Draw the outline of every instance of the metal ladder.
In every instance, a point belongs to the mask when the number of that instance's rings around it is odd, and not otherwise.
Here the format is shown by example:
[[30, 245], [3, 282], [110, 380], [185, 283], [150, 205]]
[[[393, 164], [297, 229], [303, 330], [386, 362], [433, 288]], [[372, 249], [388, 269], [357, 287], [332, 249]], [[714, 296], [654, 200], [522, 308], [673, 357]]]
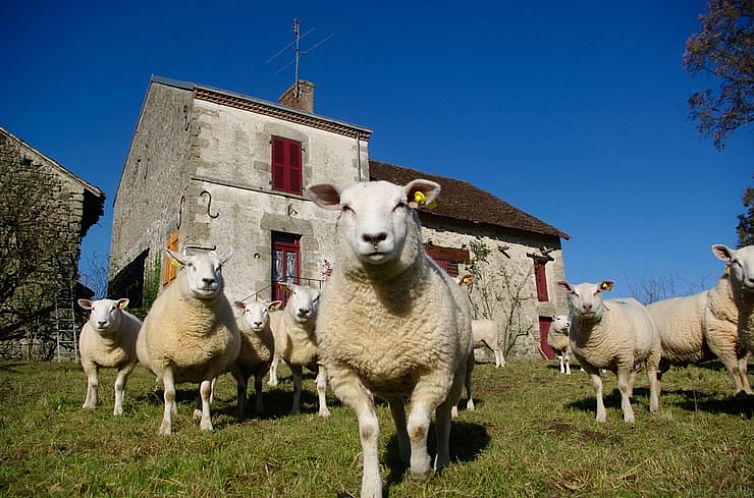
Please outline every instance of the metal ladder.
[[63, 358], [78, 361], [78, 333], [74, 303], [75, 294], [74, 281], [71, 277], [72, 273], [67, 274], [66, 282], [61, 287], [59, 292], [55, 298], [56, 345], [56, 358], [59, 363]]

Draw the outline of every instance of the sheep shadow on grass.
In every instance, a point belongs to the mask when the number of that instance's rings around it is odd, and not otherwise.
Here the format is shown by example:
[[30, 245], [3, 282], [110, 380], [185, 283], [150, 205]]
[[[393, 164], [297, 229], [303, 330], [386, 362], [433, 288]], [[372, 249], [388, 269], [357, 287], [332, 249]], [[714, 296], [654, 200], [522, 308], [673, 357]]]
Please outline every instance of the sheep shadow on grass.
[[[482, 425], [459, 421], [453, 421], [451, 425], [450, 446], [451, 465], [475, 460], [489, 444], [491, 440], [486, 428]], [[399, 452], [397, 435], [393, 434], [390, 439], [387, 446], [387, 453], [384, 458], [389, 471], [386, 488], [401, 481], [408, 469], [407, 465], [401, 461]], [[436, 444], [435, 425], [433, 421], [430, 426], [428, 438], [428, 449], [433, 460], [436, 454]]]
[[668, 396], [680, 397], [682, 401], [673, 403], [674, 405], [687, 411], [694, 412], [703, 411], [712, 414], [719, 414], [736, 415], [745, 414], [749, 420], [754, 418], [754, 396], [748, 396], [742, 393], [738, 395], [722, 398], [718, 395], [703, 392], [691, 389], [675, 389], [663, 392]]

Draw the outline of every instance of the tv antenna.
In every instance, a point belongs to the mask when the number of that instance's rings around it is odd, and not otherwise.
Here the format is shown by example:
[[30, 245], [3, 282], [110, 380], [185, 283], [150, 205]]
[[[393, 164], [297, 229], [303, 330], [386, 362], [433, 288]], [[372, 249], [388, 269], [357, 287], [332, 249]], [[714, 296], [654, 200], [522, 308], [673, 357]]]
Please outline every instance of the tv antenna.
[[300, 46], [300, 41], [314, 31], [314, 28], [311, 28], [301, 35], [301, 24], [298, 18], [293, 20], [293, 30], [294, 40], [283, 48], [267, 59], [266, 62], [268, 64], [292, 47], [294, 51], [294, 59], [275, 71], [276, 75], [293, 64], [294, 66], [294, 75], [295, 95], [298, 99], [300, 95], [299, 80], [299, 69], [301, 57], [307, 54], [320, 46], [333, 37], [335, 33], [332, 33], [306, 50], [302, 50]]

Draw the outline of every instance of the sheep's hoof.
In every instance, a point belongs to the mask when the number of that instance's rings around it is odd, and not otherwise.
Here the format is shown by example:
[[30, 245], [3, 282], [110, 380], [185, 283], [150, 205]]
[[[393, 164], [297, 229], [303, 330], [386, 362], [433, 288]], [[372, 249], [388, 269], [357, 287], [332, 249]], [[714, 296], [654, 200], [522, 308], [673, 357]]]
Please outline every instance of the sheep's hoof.
[[171, 428], [169, 424], [165, 423], [163, 423], [160, 428], [159, 433], [161, 435], [171, 435]]
[[211, 421], [202, 421], [200, 424], [200, 430], [202, 431], [211, 432], [213, 431], [213, 427]]
[[632, 414], [631, 416], [626, 416], [624, 417], [624, 421], [628, 424], [634, 424], [635, 422], [635, 418]]
[[459, 416], [459, 412], [457, 406], [453, 406], [451, 409], [451, 418], [453, 419], [457, 419]]
[[748, 393], [743, 390], [741, 390], [736, 393], [734, 397], [736, 400], [745, 401], [750, 399], [753, 397], [751, 393]]
[[202, 411], [198, 409], [195, 409], [193, 412], [193, 419], [196, 423], [196, 421], [200, 421], [202, 417]]
[[412, 468], [410, 471], [410, 476], [412, 480], [417, 481], [422, 481], [426, 480], [430, 473], [431, 470], [428, 466], [426, 469], [416, 470]]
[[124, 413], [123, 412], [122, 408], [116, 408], [115, 410], [114, 408], [113, 415], [116, 416], [120, 416]]
[[329, 409], [325, 408], [319, 410], [319, 416], [325, 418], [330, 416], [330, 412]]
[[95, 410], [95, 406], [87, 405], [86, 404], [81, 407], [85, 410], [91, 411]]
[[605, 423], [606, 419], [606, 416], [604, 415], [600, 416], [598, 415], [595, 420], [599, 423]]
[[466, 410], [469, 411], [475, 411], [475, 405], [473, 401], [473, 399], [469, 399], [466, 406]]

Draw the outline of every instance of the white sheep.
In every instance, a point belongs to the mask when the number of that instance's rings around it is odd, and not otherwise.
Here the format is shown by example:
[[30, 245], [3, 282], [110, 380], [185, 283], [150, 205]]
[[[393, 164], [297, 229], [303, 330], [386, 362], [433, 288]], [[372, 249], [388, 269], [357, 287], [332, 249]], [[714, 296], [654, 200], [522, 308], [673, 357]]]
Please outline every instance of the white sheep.
[[[341, 211], [336, 228], [336, 265], [322, 300], [317, 326], [321, 357], [326, 366], [334, 393], [357, 413], [363, 454], [362, 498], [382, 497], [378, 450], [379, 428], [373, 396], [377, 394], [388, 401], [396, 427], [400, 457], [409, 464], [413, 477], [425, 478], [431, 470], [431, 461], [427, 449], [427, 440], [432, 412], [436, 415], [437, 452], [434, 468], [440, 469], [449, 463], [449, 439], [452, 407], [456, 405], [461, 396], [472, 345], [470, 322], [459, 299], [461, 289], [428, 258], [424, 250], [416, 207], [430, 203], [439, 195], [440, 185], [426, 180], [415, 180], [402, 187], [385, 181], [358, 183], [342, 190], [328, 183], [309, 186], [306, 194], [322, 208]], [[403, 400], [411, 401], [407, 418]]]
[[471, 322], [474, 345], [475, 348], [485, 346], [494, 352], [495, 360], [495, 364], [496, 368], [505, 367], [505, 360], [502, 348], [499, 343], [499, 334], [497, 325], [493, 320], [485, 319], [479, 319]]
[[247, 398], [247, 389], [249, 376], [254, 375], [255, 399], [255, 412], [260, 415], [264, 410], [262, 398], [262, 379], [269, 369], [274, 353], [274, 340], [269, 324], [269, 311], [280, 305], [281, 301], [276, 301], [269, 302], [255, 301], [248, 303], [237, 301], [233, 304], [241, 311], [241, 315], [237, 321], [241, 339], [241, 348], [237, 360], [230, 366], [230, 371], [237, 383], [237, 393], [238, 397], [237, 408], [238, 415], [244, 415]]
[[82, 309], [91, 311], [89, 319], [83, 326], [79, 340], [79, 346], [81, 365], [87, 377], [87, 393], [83, 408], [91, 410], [95, 409], [97, 402], [98, 372], [100, 367], [118, 369], [114, 388], [115, 398], [113, 415], [122, 415], [122, 405], [127, 379], [137, 362], [136, 347], [137, 338], [141, 325], [141, 321], [123, 309], [129, 304], [129, 299], [123, 298], [117, 300], [103, 299], [94, 301], [79, 298], [78, 303]]
[[558, 315], [554, 317], [549, 329], [547, 343], [553, 351], [557, 353], [560, 363], [560, 373], [571, 375], [570, 362], [570, 357], [571, 353], [570, 349], [569, 332], [571, 324], [568, 315]]
[[586, 283], [573, 286], [563, 280], [557, 284], [568, 292], [571, 311], [570, 348], [584, 369], [591, 377], [596, 392], [597, 408], [596, 422], [603, 422], [607, 419], [603, 399], [603, 386], [600, 369], [610, 370], [616, 374], [622, 401], [621, 405], [625, 422], [634, 424], [635, 416], [630, 402], [636, 373], [639, 368], [646, 368], [650, 389], [650, 411], [654, 412], [659, 409], [659, 383], [657, 376], [661, 354], [661, 344], [651, 316], [644, 306], [633, 298], [608, 300], [603, 301], [601, 292], [611, 290], [614, 284], [609, 279], [598, 284]]
[[289, 366], [293, 375], [293, 382], [294, 390], [292, 407], [290, 413], [294, 415], [300, 413], [300, 401], [302, 376], [304, 367], [317, 371], [316, 385], [319, 399], [319, 416], [328, 417], [330, 413], [326, 405], [326, 396], [327, 374], [325, 367], [319, 363], [317, 339], [315, 333], [315, 327], [320, 298], [320, 291], [311, 287], [290, 283], [280, 282], [280, 286], [284, 286], [291, 292], [284, 310], [273, 311], [270, 315], [270, 327], [272, 331], [275, 343], [275, 358], [273, 362], [275, 369], [271, 368], [270, 379], [274, 379], [277, 385], [277, 362], [281, 359]]
[[[719, 258], [731, 265], [730, 275], [724, 274], [713, 288], [697, 294], [669, 299], [649, 304], [648, 309], [654, 320], [661, 338], [663, 352], [660, 372], [666, 371], [670, 365], [684, 365], [698, 363], [717, 357], [729, 371], [734, 381], [736, 393], [753, 394], [747, 376], [747, 354], [744, 341], [739, 338], [739, 316], [749, 308], [737, 296], [744, 297], [743, 268], [747, 267], [754, 270], [754, 248], [734, 251], [723, 245], [713, 245], [712, 252]], [[754, 330], [743, 325], [742, 331]], [[740, 262], [733, 265], [733, 259]]]
[[221, 267], [231, 254], [221, 257], [214, 251], [193, 254], [177, 253], [166, 249], [166, 253], [182, 265], [176, 278], [156, 299], [142, 325], [137, 344], [138, 359], [163, 382], [165, 407], [159, 434], [171, 434], [173, 414], [177, 413], [175, 384], [186, 382], [200, 383], [201, 408], [200, 427], [205, 432], [213, 429], [210, 417], [211, 384], [213, 379], [226, 371], [238, 356], [241, 344], [240, 335], [231, 306], [223, 291], [224, 284]]
[[[748, 246], [735, 250], [721, 244], [713, 245], [713, 253], [720, 259], [726, 262], [729, 268], [733, 297], [739, 311], [738, 322], [738, 331], [741, 344], [750, 352], [754, 353], [754, 246]], [[744, 378], [747, 376], [744, 371]]]

